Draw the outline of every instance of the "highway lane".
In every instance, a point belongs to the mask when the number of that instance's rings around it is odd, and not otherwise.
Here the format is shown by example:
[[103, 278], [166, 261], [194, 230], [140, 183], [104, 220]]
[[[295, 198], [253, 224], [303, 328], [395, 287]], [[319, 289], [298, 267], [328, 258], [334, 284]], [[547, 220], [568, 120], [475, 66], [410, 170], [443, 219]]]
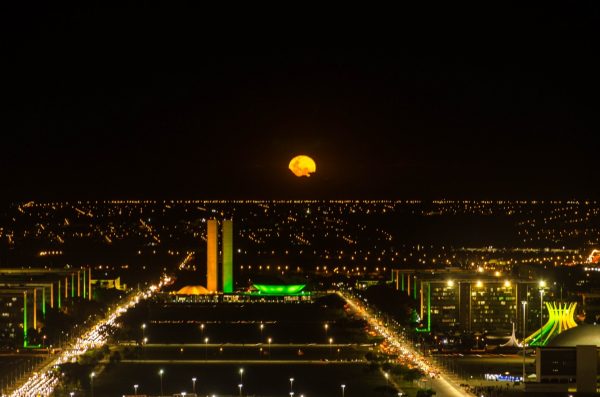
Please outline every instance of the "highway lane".
[[394, 332], [377, 319], [356, 299], [340, 291], [338, 294], [353, 310], [361, 315], [376, 331], [380, 335], [386, 339], [386, 340], [403, 362], [420, 368], [428, 378], [428, 382], [436, 393], [436, 397], [472, 397], [473, 395], [453, 382], [433, 363], [428, 360], [401, 337]]
[[113, 309], [107, 317], [93, 325], [69, 347], [64, 349], [40, 371], [33, 374], [21, 385], [9, 394], [10, 397], [45, 397], [50, 396], [59, 382], [55, 369], [59, 365], [67, 362], [71, 362], [90, 349], [101, 346], [105, 343], [107, 338], [106, 331], [110, 326], [114, 325], [119, 317], [142, 300], [149, 297], [162, 286], [171, 281], [167, 276], [156, 285], [152, 285], [148, 290], [139, 292], [129, 297], [123, 302]]
[[453, 383], [452, 381], [448, 380], [446, 376], [441, 376], [441, 375], [437, 378], [433, 378], [427, 381], [431, 383], [431, 388], [436, 391], [436, 397], [457, 397], [472, 396], [472, 395]]

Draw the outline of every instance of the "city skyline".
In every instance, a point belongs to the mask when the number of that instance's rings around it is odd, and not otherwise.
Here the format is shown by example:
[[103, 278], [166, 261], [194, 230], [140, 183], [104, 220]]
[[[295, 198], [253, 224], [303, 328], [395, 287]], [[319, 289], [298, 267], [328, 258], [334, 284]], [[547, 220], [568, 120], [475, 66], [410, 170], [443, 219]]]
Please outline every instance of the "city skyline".
[[215, 4], [127, 4], [77, 7], [54, 4], [9, 4], [0, 12], [2, 43], [0, 172], [0, 397], [128, 397], [278, 397], [462, 397], [585, 396], [600, 392], [600, 191], [597, 187], [600, 73], [600, 4], [589, 2], [538, 5], [420, 4], [336, 5], [335, 10], [303, 4]]

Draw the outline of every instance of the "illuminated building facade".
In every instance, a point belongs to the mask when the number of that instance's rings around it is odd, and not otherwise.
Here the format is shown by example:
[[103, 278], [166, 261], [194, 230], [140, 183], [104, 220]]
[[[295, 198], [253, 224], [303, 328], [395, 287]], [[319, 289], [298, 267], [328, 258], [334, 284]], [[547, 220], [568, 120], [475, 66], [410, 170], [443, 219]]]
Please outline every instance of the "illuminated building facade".
[[253, 286], [257, 289], [259, 294], [270, 295], [294, 295], [301, 294], [303, 289], [305, 288], [306, 284], [288, 284], [290, 285], [282, 284], [278, 285], [270, 284], [254, 284]]
[[218, 248], [217, 235], [217, 220], [213, 219], [207, 221], [207, 284], [206, 289], [211, 292], [218, 292], [217, 267], [217, 252]]
[[122, 283], [121, 284], [120, 276], [115, 277], [98, 279], [92, 279], [92, 286], [107, 289], [115, 289], [123, 291], [127, 290], [127, 285]]
[[[430, 305], [430, 311], [431, 323], [436, 324], [440, 327], [445, 329], [454, 328], [458, 326], [460, 322], [459, 309], [459, 304], [460, 300], [458, 296], [459, 290], [453, 285], [449, 285], [445, 282], [439, 282], [420, 287], [420, 291], [429, 287], [431, 288]], [[421, 304], [422, 311], [426, 312], [426, 305]], [[422, 312], [421, 319], [426, 314]], [[424, 296], [422, 300], [426, 300]]]
[[519, 312], [520, 305], [518, 303], [519, 287], [525, 285], [515, 280], [493, 280], [466, 282], [464, 286], [470, 296], [468, 303], [468, 312], [466, 320], [469, 324], [469, 330], [480, 331], [498, 329], [510, 330], [513, 323], [516, 323]]
[[522, 320], [522, 316], [519, 302], [524, 299], [529, 299], [537, 297], [529, 292], [536, 288], [535, 281], [503, 278], [459, 271], [431, 270], [403, 270], [393, 269], [393, 285], [417, 301], [422, 322], [421, 332], [440, 331], [454, 329], [460, 329], [466, 331], [480, 332], [491, 330], [510, 332], [513, 323], [520, 324]]
[[[221, 222], [222, 227], [221, 232], [221, 283], [222, 287], [221, 291], [225, 293], [233, 293], [234, 289], [233, 268], [233, 220], [225, 220]], [[219, 248], [219, 229], [218, 231], [219, 222], [215, 219], [207, 220], [207, 279], [206, 290], [210, 293], [219, 292], [218, 268], [219, 268], [218, 258]]]
[[312, 302], [317, 298], [327, 295], [327, 292], [305, 291], [306, 284], [253, 284], [252, 288], [247, 291], [240, 291], [228, 294], [211, 294], [201, 286], [188, 286], [184, 287], [175, 293], [160, 293], [156, 295], [162, 298], [165, 302], [176, 303], [242, 303], [240, 302], [255, 303], [275, 302], [282, 303], [307, 303]]
[[[81, 284], [81, 278], [86, 275], [90, 281], [91, 270], [87, 269], [83, 270], [16, 269], [15, 269], [6, 268], [0, 270], [0, 278], [2, 282], [0, 286], [0, 346], [9, 347], [16, 347], [20, 345], [24, 347], [37, 347], [28, 340], [28, 332], [32, 329], [40, 330], [44, 325], [47, 310], [53, 308], [61, 310], [66, 302], [81, 297], [81, 288], [77, 288], [77, 283]], [[90, 288], [86, 288], [88, 292], [86, 299], [91, 299]]]
[[[536, 367], [536, 376], [535, 381], [525, 383], [525, 392], [536, 392], [540, 395], [554, 393], [565, 393], [561, 395], [572, 395], [575, 390], [580, 395], [597, 395], [597, 385], [600, 351], [600, 326], [587, 324], [583, 324], [564, 331], [551, 340], [547, 346], [537, 348], [535, 361]], [[564, 304], [563, 309], [569, 311], [571, 304]], [[561, 310], [558, 304], [553, 304], [553, 309]]]
[[233, 220], [224, 220], [222, 224], [222, 275], [223, 293], [232, 293], [234, 289], [233, 274]]
[[24, 308], [23, 294], [15, 291], [0, 291], [0, 345], [5, 347], [9, 346], [22, 345], [24, 336], [23, 331], [23, 320], [24, 316], [23, 312]]

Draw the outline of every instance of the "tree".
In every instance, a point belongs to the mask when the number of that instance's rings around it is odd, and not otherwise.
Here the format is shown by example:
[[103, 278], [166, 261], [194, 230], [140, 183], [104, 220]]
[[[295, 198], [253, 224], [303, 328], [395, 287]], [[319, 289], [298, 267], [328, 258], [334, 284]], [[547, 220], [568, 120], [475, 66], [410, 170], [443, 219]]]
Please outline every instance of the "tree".
[[29, 346], [40, 345], [42, 344], [42, 339], [40, 333], [34, 328], [29, 328], [27, 332], [27, 342]]
[[117, 365], [121, 362], [122, 358], [121, 354], [117, 349], [110, 354], [109, 361], [109, 367], [113, 367]]
[[393, 317], [399, 322], [403, 324], [409, 324], [412, 310], [417, 307], [416, 302], [414, 299], [404, 293], [397, 291], [388, 285], [384, 284], [377, 285], [368, 287], [365, 291], [365, 296], [368, 300], [382, 311]]
[[402, 376], [405, 381], [412, 382], [416, 381], [416, 380], [421, 378], [424, 374], [421, 370], [414, 368], [410, 369], [407, 369], [402, 375]]

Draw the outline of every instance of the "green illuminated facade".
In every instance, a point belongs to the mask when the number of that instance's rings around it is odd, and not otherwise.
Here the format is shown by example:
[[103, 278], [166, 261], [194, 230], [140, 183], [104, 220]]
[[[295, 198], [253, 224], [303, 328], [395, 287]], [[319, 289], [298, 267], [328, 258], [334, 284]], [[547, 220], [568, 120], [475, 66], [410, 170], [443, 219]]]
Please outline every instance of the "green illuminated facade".
[[427, 320], [427, 324], [426, 328], [417, 328], [416, 331], [419, 332], [424, 332], [429, 333], [431, 330], [431, 283], [427, 282], [429, 283], [424, 284], [426, 285], [427, 293], [427, 307], [426, 312]]
[[258, 293], [264, 295], [295, 295], [304, 294], [306, 293], [301, 291], [307, 286], [304, 284], [277, 285], [258, 284], [254, 284], [253, 286], [258, 289]]
[[42, 310], [43, 318], [45, 318], [46, 312], [46, 289], [44, 286], [42, 289]]
[[26, 347], [28, 346], [28, 340], [27, 342], [28, 337], [27, 332], [28, 328], [27, 301], [27, 293], [25, 290], [23, 293], [23, 346]]
[[413, 299], [417, 300], [417, 278], [418, 277], [414, 276], [413, 287]]
[[[31, 329], [38, 331], [44, 326], [39, 320], [46, 319], [50, 309], [64, 309], [64, 304], [71, 301], [80, 296], [81, 272], [77, 271], [72, 271], [40, 269], [20, 269], [2, 268], [0, 273], [3, 283], [0, 292], [0, 345], [15, 347], [35, 348], [38, 344], [32, 337]], [[77, 288], [74, 286], [77, 281]]]
[[230, 220], [224, 220], [222, 224], [222, 273], [223, 293], [232, 293], [234, 289], [233, 274], [233, 222]]

